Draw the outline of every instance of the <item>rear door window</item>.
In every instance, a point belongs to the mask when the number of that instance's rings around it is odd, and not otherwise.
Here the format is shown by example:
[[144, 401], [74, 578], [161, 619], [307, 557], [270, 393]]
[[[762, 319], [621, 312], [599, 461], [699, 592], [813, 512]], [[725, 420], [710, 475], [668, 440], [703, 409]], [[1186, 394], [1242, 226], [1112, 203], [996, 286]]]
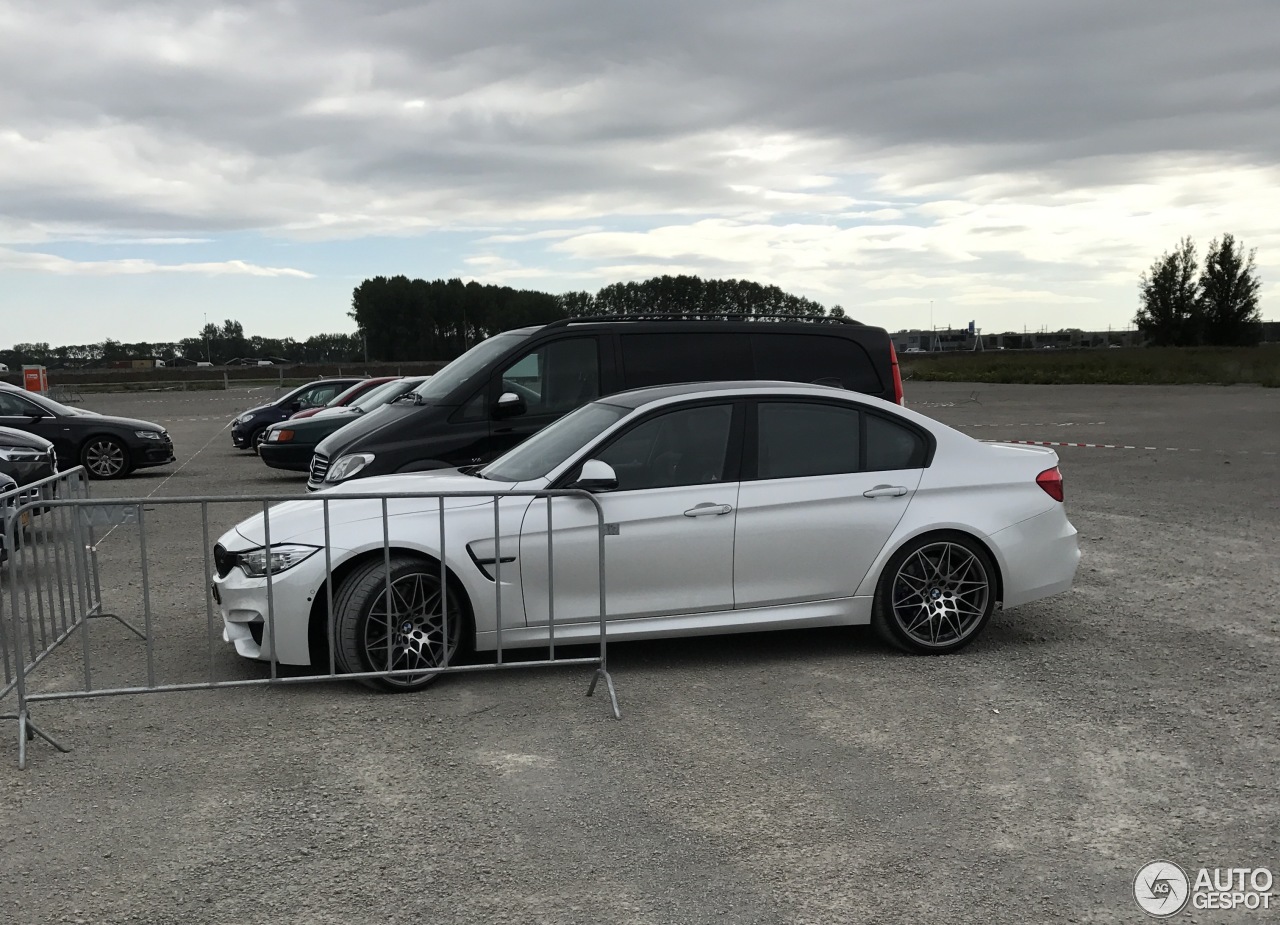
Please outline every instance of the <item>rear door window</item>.
[[866, 419], [866, 471], [877, 471], [923, 468], [928, 452], [927, 443], [917, 432], [899, 423], [874, 414], [867, 414]]
[[831, 335], [752, 333], [751, 340], [757, 377], [761, 379], [826, 384], [870, 394], [879, 394], [885, 389], [871, 359], [860, 344], [846, 337]]
[[727, 332], [651, 333], [624, 333], [620, 336], [626, 389], [677, 383], [725, 380], [743, 380], [753, 378], [748, 334]]
[[783, 479], [860, 472], [860, 412], [856, 409], [827, 404], [798, 402], [761, 402], [758, 406], [757, 470], [759, 479]]

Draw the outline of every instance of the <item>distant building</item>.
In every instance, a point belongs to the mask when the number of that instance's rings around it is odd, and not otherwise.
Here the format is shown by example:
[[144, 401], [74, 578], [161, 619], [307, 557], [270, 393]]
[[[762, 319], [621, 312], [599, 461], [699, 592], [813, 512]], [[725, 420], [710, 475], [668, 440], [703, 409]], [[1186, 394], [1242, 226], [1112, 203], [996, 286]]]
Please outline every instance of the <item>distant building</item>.
[[1042, 349], [1048, 346], [1057, 349], [1080, 348], [1104, 348], [1110, 346], [1140, 346], [1144, 338], [1137, 330], [1094, 332], [1077, 331], [1039, 332], [1006, 332], [998, 334], [971, 333], [966, 329], [944, 329], [932, 330], [903, 330], [890, 335], [897, 353], [1015, 349]]

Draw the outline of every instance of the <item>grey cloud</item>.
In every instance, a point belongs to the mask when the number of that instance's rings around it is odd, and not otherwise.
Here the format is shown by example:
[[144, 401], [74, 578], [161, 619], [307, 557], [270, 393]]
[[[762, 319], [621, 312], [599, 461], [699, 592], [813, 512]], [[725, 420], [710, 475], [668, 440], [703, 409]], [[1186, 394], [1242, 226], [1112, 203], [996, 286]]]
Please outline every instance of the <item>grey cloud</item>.
[[[303, 4], [164, 5], [57, 1], [16, 4], [19, 21], [33, 24], [0, 58], [0, 102], [8, 128], [36, 140], [59, 128], [129, 126], [164, 142], [132, 156], [127, 168], [161, 177], [183, 177], [193, 153], [230, 187], [272, 189], [302, 175], [331, 190], [317, 200], [212, 202], [199, 227], [269, 226], [369, 199], [398, 199], [441, 214], [507, 205], [516, 213], [559, 199], [581, 202], [584, 214], [624, 210], [729, 213], [762, 205], [729, 185], [753, 183], [767, 168], [715, 159], [705, 147], [716, 132], [781, 133], [831, 146], [825, 169], [874, 170], [878, 161], [895, 159], [920, 183], [993, 172], [1018, 173], [1039, 190], [1140, 179], [1152, 155], [1183, 153], [1270, 164], [1280, 161], [1280, 70], [1274, 51], [1280, 13], [1273, 0], [1028, 3], [1023, 0], [741, 2], [737, 0], [611, 4], [574, 0], [405, 3], [316, 0]], [[43, 190], [0, 173], [5, 211], [32, 221], [81, 220], [125, 228], [185, 228], [192, 218], [70, 179], [64, 190]], [[354, 101], [347, 112], [317, 108], [317, 102], [344, 93]], [[195, 48], [190, 57], [162, 54], [165, 39]], [[428, 101], [419, 119], [396, 107], [413, 98]], [[535, 100], [553, 111], [529, 112]]]

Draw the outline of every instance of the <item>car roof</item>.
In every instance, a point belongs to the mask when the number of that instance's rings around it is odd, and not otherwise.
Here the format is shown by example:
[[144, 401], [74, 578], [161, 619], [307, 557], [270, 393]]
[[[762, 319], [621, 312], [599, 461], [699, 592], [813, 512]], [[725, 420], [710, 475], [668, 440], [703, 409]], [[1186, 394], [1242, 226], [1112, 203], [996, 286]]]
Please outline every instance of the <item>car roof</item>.
[[771, 380], [749, 381], [709, 381], [647, 387], [612, 394], [598, 400], [605, 403], [636, 409], [643, 406], [671, 399], [703, 395], [712, 396], [727, 392], [745, 395], [774, 394], [836, 396], [860, 400], [875, 397], [859, 392], [853, 392], [840, 387], [824, 385]]

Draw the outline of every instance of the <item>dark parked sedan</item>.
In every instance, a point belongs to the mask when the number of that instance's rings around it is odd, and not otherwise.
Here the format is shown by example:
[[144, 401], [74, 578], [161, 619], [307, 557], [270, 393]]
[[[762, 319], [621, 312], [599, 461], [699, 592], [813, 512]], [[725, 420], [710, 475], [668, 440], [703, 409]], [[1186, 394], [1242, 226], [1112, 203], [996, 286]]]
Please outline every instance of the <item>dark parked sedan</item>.
[[165, 429], [159, 425], [142, 420], [102, 415], [89, 411], [70, 408], [41, 395], [0, 383], [0, 425], [37, 435], [52, 442], [60, 466], [64, 469], [82, 463], [92, 479], [112, 479], [122, 477], [137, 468], [164, 465], [174, 460], [172, 441]]
[[34, 434], [10, 427], [0, 427], [0, 473], [9, 476], [19, 487], [55, 474], [58, 469], [55, 449], [52, 442]]
[[240, 414], [233, 422], [231, 433], [233, 444], [238, 449], [256, 449], [269, 425], [285, 420], [298, 411], [326, 405], [339, 394], [360, 381], [357, 377], [318, 380], [296, 388], [270, 403], [258, 406]]
[[258, 448], [259, 455], [268, 467], [303, 472], [309, 471], [311, 458], [318, 443], [327, 436], [361, 416], [404, 396], [430, 377], [419, 376], [390, 380], [360, 396], [349, 405], [342, 407], [329, 407], [308, 418], [294, 418], [270, 426]]

